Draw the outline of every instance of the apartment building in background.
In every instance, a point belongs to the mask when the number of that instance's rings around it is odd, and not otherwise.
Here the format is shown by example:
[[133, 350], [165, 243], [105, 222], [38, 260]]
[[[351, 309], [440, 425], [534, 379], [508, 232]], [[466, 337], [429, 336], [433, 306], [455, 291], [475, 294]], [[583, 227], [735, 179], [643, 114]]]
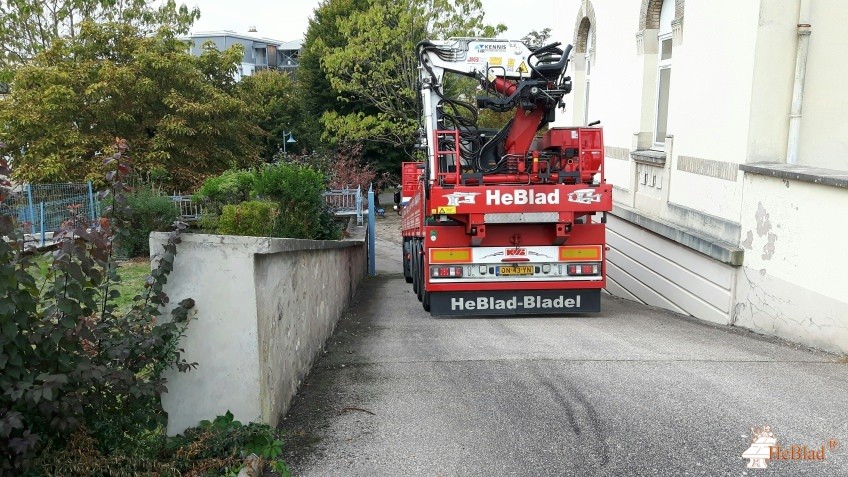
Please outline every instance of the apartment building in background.
[[837, 0], [564, 0], [565, 21], [574, 28], [563, 42], [574, 43], [572, 75], [574, 88], [559, 125], [584, 125], [600, 119], [604, 128], [606, 180], [614, 185], [615, 206], [608, 223], [608, 291], [615, 295], [693, 316], [711, 322], [738, 326], [836, 352], [848, 353], [848, 251], [848, 226], [842, 218], [848, 209], [848, 73], [848, 28], [848, 2]]
[[224, 30], [218, 31], [196, 32], [182, 39], [191, 41], [190, 53], [199, 57], [205, 47], [212, 45], [217, 49], [222, 51], [236, 44], [242, 45], [244, 54], [236, 75], [238, 80], [245, 76], [249, 76], [259, 71], [270, 69], [283, 71], [295, 76], [298, 63], [298, 57], [302, 44], [299, 40], [285, 42], [266, 38], [241, 34], [231, 31]]

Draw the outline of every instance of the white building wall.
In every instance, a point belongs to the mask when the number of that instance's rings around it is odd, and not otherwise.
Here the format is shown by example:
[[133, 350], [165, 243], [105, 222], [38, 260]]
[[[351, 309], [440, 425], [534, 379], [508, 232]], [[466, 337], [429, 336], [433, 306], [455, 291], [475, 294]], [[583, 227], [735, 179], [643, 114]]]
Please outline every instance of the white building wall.
[[[848, 92], [844, 87], [848, 74], [848, 33], [843, 20], [848, 17], [848, 3], [835, 0], [811, 0], [811, 36], [800, 143], [800, 170], [751, 170], [751, 162], [785, 162], [797, 43], [797, 28], [800, 0], [686, 1], [682, 24], [677, 21], [672, 68], [666, 157], [641, 153], [638, 163], [631, 151], [646, 148], [646, 133], [653, 128], [656, 46], [649, 43], [657, 30], [646, 30], [638, 54], [635, 40], [642, 1], [591, 0], [596, 20], [596, 50], [592, 73], [590, 115], [603, 120], [607, 153], [607, 178], [615, 187], [615, 210], [608, 222], [608, 292], [717, 323], [729, 323], [837, 352], [848, 352], [848, 301], [843, 274], [848, 254], [840, 254], [846, 225], [834, 221], [848, 206], [848, 190], [843, 176], [807, 166], [848, 170], [848, 141], [842, 131], [848, 130]], [[582, 124], [580, 61], [572, 72], [575, 80], [571, 124]], [[576, 15], [590, 0], [566, 2]]]
[[811, 30], [802, 116], [799, 156], [798, 164], [848, 171], [848, 123], [848, 95], [845, 88], [848, 81], [848, 31], [845, 24], [848, 19], [848, 2], [841, 0], [811, 0], [810, 5]]
[[844, 276], [848, 266], [848, 253], [844, 252], [842, 244], [848, 233], [848, 222], [833, 219], [843, 216], [848, 207], [848, 189], [746, 173], [742, 223], [745, 264], [738, 271], [739, 290], [735, 299], [735, 323], [750, 329], [834, 351], [848, 353], [848, 280]]
[[757, 2], [737, 2], [719, 1], [701, 2], [691, 1], [686, 3], [682, 43], [674, 47], [669, 112], [669, 134], [674, 135], [674, 148], [670, 170], [669, 200], [674, 203], [735, 222], [739, 220], [741, 192], [741, 173], [731, 181], [677, 169], [679, 156], [686, 156], [701, 160], [737, 163], [745, 163], [748, 134], [748, 112], [751, 108], [752, 80], [758, 16]]
[[782, 162], [786, 159], [790, 110], [797, 44], [798, 2], [783, 0], [760, 0], [760, 19], [758, 29], [756, 52], [753, 65], [752, 96], [750, 111], [747, 158], [746, 162]]

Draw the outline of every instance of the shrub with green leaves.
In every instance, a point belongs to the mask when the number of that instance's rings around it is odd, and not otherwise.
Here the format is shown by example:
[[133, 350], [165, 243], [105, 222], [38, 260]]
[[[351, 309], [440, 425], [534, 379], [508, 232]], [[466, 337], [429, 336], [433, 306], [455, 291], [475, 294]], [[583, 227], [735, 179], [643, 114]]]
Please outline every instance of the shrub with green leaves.
[[203, 183], [197, 192], [193, 197], [197, 200], [203, 200], [208, 201], [213, 208], [220, 212], [223, 206], [229, 204], [236, 204], [240, 202], [249, 201], [254, 188], [255, 177], [255, 173], [251, 171], [241, 170], [229, 170], [220, 175], [208, 178]]
[[[110, 246], [114, 231], [127, 226], [123, 219], [127, 210], [124, 183], [130, 172], [125, 143], [121, 142], [103, 164], [113, 169], [106, 177], [112, 184], [103, 217], [93, 226], [75, 210], [54, 238], [56, 249], [49, 253], [50, 265], [42, 282], [33, 251], [27, 249], [13, 216], [0, 216], [0, 235], [11, 238], [0, 243], [0, 368], [0, 474], [24, 474], [45, 448], [64, 448], [73, 432], [86, 428], [102, 453], [134, 448], [133, 438], [163, 426], [167, 417], [158, 399], [165, 390], [164, 370], [174, 367], [184, 372], [194, 366], [183, 359], [178, 343], [184, 334], [194, 302], [186, 298], [175, 307], [170, 321], [156, 325], [161, 306], [169, 301], [162, 288], [173, 266], [180, 231], [171, 232], [157, 268], [151, 273], [129, 311], [118, 313], [115, 302], [120, 294], [115, 284], [119, 279]], [[0, 189], [10, 185], [2, 179], [8, 168], [0, 157]]]
[[334, 226], [330, 212], [324, 207], [323, 194], [325, 187], [325, 178], [321, 173], [306, 165], [282, 163], [265, 166], [258, 171], [254, 188], [258, 194], [277, 203], [279, 212], [275, 228], [275, 236], [282, 237], [314, 239], [337, 239], [341, 236], [338, 228]]
[[149, 189], [139, 189], [126, 196], [126, 202], [129, 209], [126, 215], [126, 225], [118, 231], [117, 238], [120, 254], [126, 257], [149, 256], [149, 236], [152, 231], [166, 231], [171, 229], [174, 222], [178, 220], [180, 216], [179, 210], [175, 203], [168, 197], [163, 196]]
[[217, 223], [217, 232], [221, 234], [260, 237], [266, 237], [272, 235], [277, 214], [277, 207], [275, 203], [264, 201], [249, 201], [234, 205], [226, 205]]
[[164, 439], [153, 433], [141, 437], [132, 451], [109, 454], [99, 451], [95, 441], [83, 429], [74, 434], [65, 448], [48, 451], [37, 460], [35, 468], [45, 475], [79, 476], [104, 475], [152, 475], [167, 476], [194, 475], [236, 475], [246, 457], [255, 454], [267, 462], [272, 470], [285, 477], [291, 476], [284, 461], [278, 458], [282, 452], [282, 431], [266, 424], [250, 423], [245, 425], [236, 420], [229, 410], [225, 415], [216, 417], [213, 421], [202, 421], [199, 426], [187, 429], [183, 434]]

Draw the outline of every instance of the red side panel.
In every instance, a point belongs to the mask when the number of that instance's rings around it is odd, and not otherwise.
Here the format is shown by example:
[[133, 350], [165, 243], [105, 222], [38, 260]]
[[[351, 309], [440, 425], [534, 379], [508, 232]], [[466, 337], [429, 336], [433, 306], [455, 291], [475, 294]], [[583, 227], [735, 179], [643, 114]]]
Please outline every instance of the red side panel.
[[[577, 171], [578, 165], [581, 172], [581, 181], [586, 182], [590, 181], [593, 175], [600, 172], [604, 156], [602, 128], [551, 128], [542, 137], [542, 149], [556, 151], [562, 155], [560, 167], [568, 172]], [[579, 157], [565, 157], [571, 155], [572, 151], [576, 154], [579, 150]]]

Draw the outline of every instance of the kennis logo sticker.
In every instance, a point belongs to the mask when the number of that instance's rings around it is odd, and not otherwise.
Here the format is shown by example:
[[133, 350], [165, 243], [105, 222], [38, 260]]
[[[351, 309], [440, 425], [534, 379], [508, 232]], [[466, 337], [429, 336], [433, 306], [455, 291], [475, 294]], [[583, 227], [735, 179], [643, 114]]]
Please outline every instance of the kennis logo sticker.
[[574, 203], [586, 204], [597, 203], [601, 202], [601, 194], [596, 193], [594, 189], [581, 189], [572, 192], [568, 194], [568, 201]]
[[481, 53], [484, 52], [503, 52], [507, 51], [507, 44], [491, 43], [482, 43], [476, 45], [476, 50]]

